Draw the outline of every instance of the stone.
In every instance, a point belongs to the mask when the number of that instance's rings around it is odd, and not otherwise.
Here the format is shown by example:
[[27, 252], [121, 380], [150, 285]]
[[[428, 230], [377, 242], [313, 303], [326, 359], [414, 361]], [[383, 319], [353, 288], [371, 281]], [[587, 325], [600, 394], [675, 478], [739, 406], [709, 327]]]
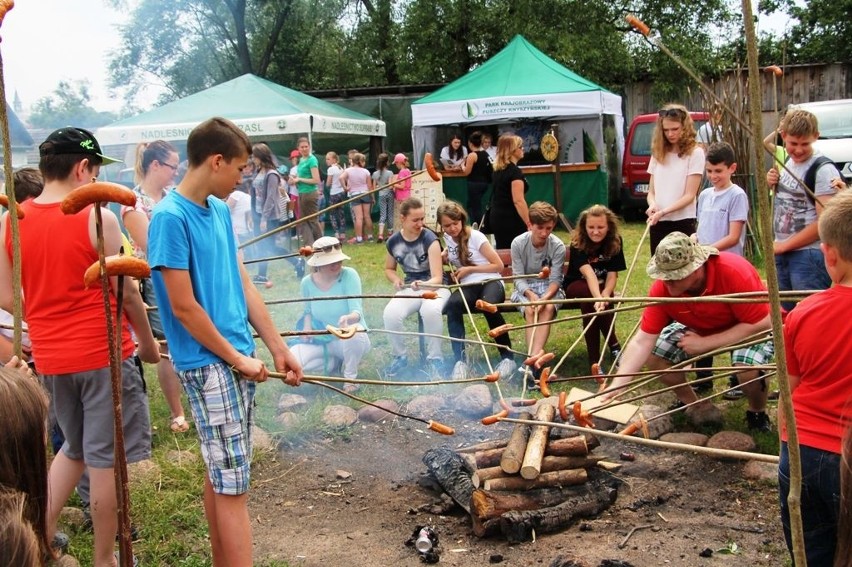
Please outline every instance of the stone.
[[386, 399], [374, 401], [374, 404], [382, 407], [378, 408], [373, 406], [367, 405], [358, 410], [358, 420], [364, 422], [374, 423], [397, 417], [381, 408], [386, 408], [392, 411], [399, 411], [399, 406], [394, 400]]
[[722, 431], [712, 436], [708, 441], [707, 447], [719, 449], [748, 452], [755, 451], [756, 445], [752, 437], [748, 434], [736, 431]]
[[691, 432], [673, 432], [661, 436], [660, 440], [665, 442], [699, 446], [706, 446], [709, 438], [707, 435]]
[[357, 412], [351, 407], [340, 405], [329, 405], [324, 409], [322, 419], [324, 424], [331, 427], [347, 427], [352, 425], [357, 422], [358, 416]]
[[266, 431], [256, 426], [252, 426], [252, 443], [254, 451], [264, 452], [268, 452], [272, 451], [276, 448], [276, 444], [272, 437]]
[[307, 399], [301, 395], [289, 393], [285, 393], [280, 396], [277, 407], [278, 413], [291, 412], [296, 410], [306, 405], [307, 405]]
[[701, 426], [705, 425], [718, 426], [722, 425], [723, 421], [723, 416], [721, 410], [710, 402], [698, 404], [685, 409], [685, 414], [691, 423], [695, 426]]
[[336, 472], [336, 479], [341, 480], [347, 480], [351, 478], [352, 477], [352, 473], [348, 471], [342, 469], [338, 469]]
[[464, 388], [461, 392], [452, 399], [452, 406], [460, 413], [477, 419], [491, 414], [492, 410], [492, 401], [490, 387], [484, 384], [477, 384]]
[[664, 416], [659, 418], [656, 417], [667, 410], [659, 405], [645, 403], [641, 406], [640, 410], [641, 414], [648, 423], [649, 439], [658, 439], [674, 430], [674, 424], [671, 415]]
[[152, 460], [147, 459], [132, 464], [128, 464], [128, 475], [131, 483], [138, 483], [154, 481], [160, 477], [160, 466]]
[[301, 418], [300, 415], [293, 412], [288, 411], [279, 414], [275, 418], [276, 423], [284, 428], [288, 428], [296, 426], [300, 422]]
[[778, 483], [778, 465], [774, 463], [770, 463], [761, 461], [748, 461], [743, 468], [742, 473], [743, 477], [749, 480], [755, 480], [765, 482], [776, 487]]
[[446, 400], [441, 396], [437, 395], [418, 395], [411, 399], [407, 405], [407, 413], [415, 415], [431, 415], [443, 409]]

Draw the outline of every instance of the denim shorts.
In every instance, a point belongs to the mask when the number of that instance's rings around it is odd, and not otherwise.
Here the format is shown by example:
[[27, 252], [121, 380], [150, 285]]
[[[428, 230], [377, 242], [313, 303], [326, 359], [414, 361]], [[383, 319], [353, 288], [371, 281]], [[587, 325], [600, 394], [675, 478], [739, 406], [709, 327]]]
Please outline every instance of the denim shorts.
[[[687, 329], [684, 325], [675, 322], [664, 328], [658, 338], [652, 354], [673, 364], [679, 363], [694, 357], [681, 349], [677, 344]], [[732, 351], [732, 364], [749, 366], [770, 364], [774, 359], [774, 344], [771, 339], [764, 342], [741, 348]]]
[[351, 202], [350, 206], [365, 204], [372, 204], [372, 195], [360, 195], [362, 196], [354, 195], [350, 195], [350, 199], [358, 196], [358, 198]]
[[215, 494], [238, 495], [246, 493], [249, 487], [252, 444], [251, 431], [256, 383], [240, 378], [224, 361], [192, 370], [178, 372], [189, 402], [200, 438], [202, 454]]

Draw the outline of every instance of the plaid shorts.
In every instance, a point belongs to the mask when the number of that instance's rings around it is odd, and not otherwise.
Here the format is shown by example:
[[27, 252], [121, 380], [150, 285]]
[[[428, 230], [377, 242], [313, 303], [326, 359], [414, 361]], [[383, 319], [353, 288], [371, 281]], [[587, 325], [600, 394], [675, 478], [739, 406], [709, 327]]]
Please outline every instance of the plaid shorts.
[[[687, 328], [683, 325], [675, 322], [664, 328], [658, 338], [652, 354], [675, 364], [694, 357], [685, 352], [677, 345]], [[733, 350], [731, 356], [733, 365], [744, 365], [749, 366], [770, 364], [774, 359], [774, 344], [771, 339], [764, 342]]]
[[237, 378], [236, 374], [224, 363], [220, 362], [188, 371], [178, 373], [187, 396], [200, 438], [201, 453], [208, 470], [208, 474], [215, 493], [229, 495], [239, 495], [248, 491], [249, 486], [252, 445], [251, 440], [251, 430], [256, 382]]

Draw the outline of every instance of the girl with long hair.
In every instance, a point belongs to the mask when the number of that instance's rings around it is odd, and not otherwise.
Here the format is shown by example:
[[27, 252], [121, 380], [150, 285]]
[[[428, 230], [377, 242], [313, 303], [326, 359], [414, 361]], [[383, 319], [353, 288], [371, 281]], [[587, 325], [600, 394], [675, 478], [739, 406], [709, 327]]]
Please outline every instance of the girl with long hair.
[[350, 244], [359, 244], [366, 241], [372, 241], [373, 237], [372, 231], [373, 227], [370, 212], [374, 201], [373, 194], [367, 194], [372, 188], [372, 181], [369, 171], [365, 168], [366, 162], [365, 156], [357, 152], [352, 158], [352, 166], [343, 171], [340, 176], [340, 181], [348, 193], [349, 198], [360, 197], [349, 204], [351, 209], [354, 222], [354, 236], [349, 240]]
[[[319, 195], [320, 179], [318, 161], [311, 151], [310, 141], [305, 136], [298, 140], [297, 147], [300, 155], [294, 176], [291, 170], [290, 184], [298, 187], [298, 208], [300, 217], [308, 216], [318, 212], [320, 199]], [[322, 237], [322, 231], [318, 219], [313, 218], [304, 222], [298, 227], [304, 244], [310, 246], [318, 238]]]
[[489, 213], [488, 224], [493, 231], [497, 249], [510, 248], [513, 239], [528, 230], [530, 223], [528, 206], [524, 197], [528, 189], [528, 184], [517, 163], [524, 157], [523, 139], [513, 134], [502, 134], [498, 141], [497, 158], [494, 164], [492, 177], [493, 189]]
[[[473, 311], [483, 313], [491, 330], [504, 324], [503, 314], [476, 310], [475, 303], [479, 299], [492, 303], [502, 303], [505, 299], [505, 290], [503, 282], [499, 277], [503, 263], [485, 235], [469, 226], [467, 213], [459, 203], [447, 200], [440, 204], [435, 215], [441, 227], [446, 248], [443, 256], [453, 269], [452, 278], [464, 286], [453, 291], [444, 309], [447, 316], [448, 332], [451, 337], [463, 339], [465, 335], [464, 318], [467, 312], [465, 304]], [[496, 343], [506, 348], [500, 350], [501, 361], [496, 368], [504, 379], [508, 379], [516, 368], [511, 350], [511, 342], [508, 334], [504, 333], [495, 339]], [[454, 379], [465, 378], [468, 373], [467, 364], [464, 360], [464, 343], [453, 340], [452, 345], [455, 358], [455, 365], [452, 375]]]
[[[380, 215], [378, 228], [377, 243], [383, 243], [385, 238], [385, 230], [386, 226], [390, 235], [393, 231], [394, 223], [394, 190], [392, 186], [378, 191], [378, 198]], [[374, 188], [388, 185], [391, 181], [393, 174], [389, 169], [389, 155], [386, 153], [382, 153], [377, 156], [376, 168], [372, 175], [372, 180]]]
[[[148, 226], [154, 208], [167, 194], [174, 181], [180, 161], [176, 148], [166, 141], [158, 140], [140, 145], [137, 155], [136, 172], [140, 183], [134, 188], [137, 198], [136, 206], [121, 208], [121, 215], [134, 249], [133, 255], [145, 259], [147, 254]], [[181, 386], [171, 361], [163, 357], [157, 364], [157, 374], [161, 389], [170, 411], [169, 429], [176, 433], [186, 432], [189, 428], [181, 401]], [[143, 278], [140, 282], [140, 292], [145, 303], [150, 307], [157, 308], [157, 302], [150, 278]], [[147, 311], [150, 326], [156, 339], [165, 340], [159, 313], [155, 308]]]
[[447, 146], [443, 147], [440, 153], [440, 160], [444, 168], [448, 171], [462, 171], [467, 154], [467, 150], [464, 146], [462, 139], [459, 135], [453, 135], [450, 139]]
[[[429, 376], [436, 379], [442, 377], [443, 361], [441, 346], [443, 331], [443, 321], [442, 310], [450, 294], [446, 288], [436, 289], [437, 299], [412, 299], [411, 296], [422, 296], [424, 289], [420, 284], [443, 284], [443, 276], [441, 252], [437, 234], [424, 227], [425, 210], [422, 202], [416, 198], [407, 198], [400, 206], [400, 230], [392, 235], [386, 242], [387, 253], [385, 264], [385, 275], [397, 291], [398, 298], [391, 299], [384, 308], [383, 318], [385, 330], [402, 331], [404, 319], [418, 311], [423, 322], [423, 331], [428, 335], [425, 340], [427, 354], [426, 371]], [[389, 337], [393, 359], [386, 371], [387, 376], [392, 377], [404, 371], [408, 365], [405, 345], [401, 336], [392, 333]], [[402, 267], [403, 277], [398, 274], [397, 267]]]
[[[596, 298], [600, 300], [593, 303], [579, 303], [581, 313], [586, 314], [598, 313], [610, 307], [606, 300], [613, 296], [619, 272], [626, 269], [621, 236], [617, 217], [610, 209], [603, 205], [594, 205], [581, 212], [571, 238], [568, 269], [563, 284], [566, 298]], [[590, 365], [598, 362], [600, 355], [600, 336], [607, 337], [613, 320], [613, 314], [598, 314], [584, 336]], [[608, 337], [608, 346], [614, 362], [617, 362], [621, 348], [614, 327]], [[584, 319], [584, 325], [588, 324], [588, 319]]]
[[[339, 157], [336, 152], [328, 151], [325, 158], [327, 167], [326, 174], [326, 183], [329, 187], [329, 206], [333, 206], [343, 201], [346, 196], [344, 187], [341, 182], [340, 178], [343, 171], [339, 164]], [[344, 208], [341, 206], [328, 212], [333, 231], [340, 242], [344, 242], [346, 238], [346, 222]]]
[[652, 155], [648, 169], [650, 175], [647, 216], [650, 227], [651, 256], [659, 243], [667, 234], [677, 231], [692, 235], [696, 230], [696, 200], [705, 166], [705, 151], [696, 141], [696, 132], [692, 118], [684, 106], [677, 104], [667, 104], [660, 110], [652, 137]]
[[[271, 150], [265, 143], [259, 143], [252, 146], [252, 153], [251, 158], [257, 173], [252, 183], [254, 192], [256, 196], [256, 211], [260, 217], [259, 222], [255, 227], [256, 234], [260, 235], [281, 225], [282, 215], [279, 206], [279, 187], [281, 183], [281, 177]], [[280, 252], [275, 243], [274, 238], [268, 237], [257, 243], [258, 253], [265, 257], [273, 256]], [[260, 262], [258, 266], [258, 273], [252, 280], [257, 284], [261, 284], [268, 288], [272, 287], [272, 282], [268, 278], [268, 262]]]
[[467, 178], [467, 208], [470, 213], [470, 217], [477, 227], [482, 218], [482, 202], [492, 178], [492, 167], [490, 158], [487, 152], [481, 147], [483, 136], [481, 132], [475, 131], [469, 136], [468, 141], [469, 152], [464, 163], [463, 171]]

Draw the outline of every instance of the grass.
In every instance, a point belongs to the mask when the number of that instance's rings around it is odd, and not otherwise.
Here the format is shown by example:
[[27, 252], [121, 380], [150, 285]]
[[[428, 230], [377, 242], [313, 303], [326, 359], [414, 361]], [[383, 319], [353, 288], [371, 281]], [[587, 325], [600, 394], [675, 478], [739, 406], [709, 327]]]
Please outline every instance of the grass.
[[[177, 450], [198, 454], [198, 441], [193, 431], [183, 435], [173, 435], [168, 428], [169, 413], [159, 388], [154, 367], [148, 366], [146, 372], [154, 433], [153, 461], [158, 465], [158, 471], [144, 481], [133, 483], [131, 499], [135, 521], [141, 528], [143, 538], [133, 546], [142, 565], [168, 565], [198, 567], [210, 565], [209, 546], [201, 496], [201, 480], [205, 470], [199, 458], [188, 458]], [[257, 424], [284, 442], [296, 444], [308, 437], [348, 435], [346, 431], [324, 429], [320, 422], [323, 410], [327, 404], [359, 405], [353, 401], [317, 387], [305, 386], [296, 391], [277, 380], [271, 380], [257, 389]], [[357, 270], [362, 278], [364, 293], [388, 293], [392, 291], [383, 273], [385, 249], [382, 245], [367, 243], [360, 245], [346, 245], [344, 250], [352, 259], [346, 263]], [[260, 291], [266, 300], [298, 297], [299, 283], [289, 263], [279, 261], [270, 263], [269, 272], [275, 286]], [[371, 333], [372, 348], [363, 361], [360, 376], [370, 378], [383, 377], [385, 367], [391, 358], [387, 334]], [[303, 414], [299, 423], [286, 429], [275, 421], [278, 401], [282, 393], [297, 393], [309, 396], [313, 402]], [[651, 281], [644, 272], [649, 256], [647, 240], [642, 245], [624, 296], [645, 296]], [[581, 321], [555, 325], [547, 348], [559, 357], [582, 333]], [[91, 564], [92, 534], [73, 528], [68, 530], [71, 537], [71, 552], [83, 565]], [[279, 329], [292, 329], [301, 312], [301, 304], [271, 305], [270, 310]], [[561, 375], [584, 375], [589, 373], [584, 344], [581, 340], [563, 365]], [[725, 429], [746, 431], [744, 420], [745, 401], [724, 402]], [[360, 389], [359, 395], [372, 400], [383, 398], [408, 399], [415, 389], [373, 386]], [[628, 223], [623, 226], [625, 253], [629, 268], [644, 230], [643, 223]], [[382, 328], [382, 310], [387, 300], [366, 299], [364, 303], [366, 322], [370, 328]], [[620, 314], [616, 320], [617, 334], [623, 345], [641, 315], [640, 309]], [[759, 452], [778, 454], [777, 433], [754, 434]], [[478, 365], [484, 362], [481, 348], [468, 345], [468, 354]], [[513, 345], [517, 350], [525, 350], [523, 332], [512, 333]], [[257, 560], [267, 567], [287, 567], [287, 562]], [[484, 317], [475, 316], [480, 333], [487, 339]], [[522, 323], [520, 314], [506, 314], [507, 322]], [[414, 318], [408, 318], [406, 330], [416, 331]], [[468, 338], [476, 338], [470, 323], [466, 321]], [[588, 389], [596, 389], [595, 383], [573, 383]], [[686, 429], [685, 419], [675, 419], [676, 427]], [[409, 340], [412, 353], [417, 352], [416, 338]], [[261, 347], [258, 352], [270, 364], [268, 353]], [[559, 316], [577, 314], [578, 310], [564, 310]], [[449, 342], [443, 348], [448, 360], [451, 352]], [[623, 290], [625, 276], [623, 272], [617, 290]], [[556, 232], [563, 241], [568, 241], [566, 232]], [[724, 357], [718, 357], [715, 364], [727, 364]], [[256, 452], [255, 461], [268, 457]], [[510, 395], [518, 392], [509, 386]]]

